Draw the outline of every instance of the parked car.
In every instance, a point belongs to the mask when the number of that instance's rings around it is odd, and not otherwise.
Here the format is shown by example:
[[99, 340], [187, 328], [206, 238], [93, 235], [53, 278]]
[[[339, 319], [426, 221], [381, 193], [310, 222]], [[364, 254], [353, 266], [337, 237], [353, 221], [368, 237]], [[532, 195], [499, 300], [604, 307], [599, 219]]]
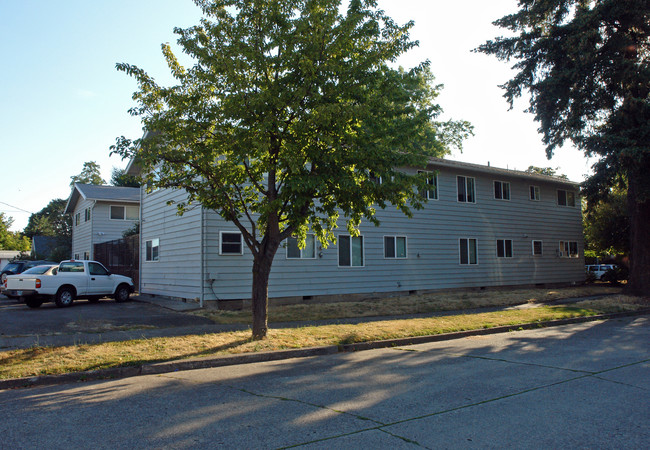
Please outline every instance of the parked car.
[[97, 302], [101, 297], [112, 296], [118, 302], [127, 301], [134, 290], [134, 285], [132, 279], [125, 276], [113, 274], [97, 261], [85, 261], [68, 260], [60, 263], [56, 274], [46, 277], [35, 275], [11, 275], [7, 277], [6, 290], [13, 292], [20, 292], [27, 305], [32, 308], [38, 308], [44, 302], [53, 300], [58, 307], [70, 306], [76, 298], [85, 298], [92, 302]]
[[56, 265], [56, 262], [46, 261], [42, 260], [36, 261], [19, 260], [10, 262], [4, 266], [0, 274], [0, 286], [4, 285], [7, 275], [13, 275], [22, 273], [26, 270], [36, 266], [41, 265], [47, 264]]
[[587, 273], [591, 275], [594, 279], [599, 280], [603, 277], [604, 274], [610, 270], [615, 270], [617, 266], [613, 264], [596, 264], [594, 265], [586, 265], [586, 269]]
[[[20, 297], [32, 295], [36, 286], [40, 287], [42, 282], [43, 277], [49, 277], [57, 274], [58, 270], [58, 264], [46, 264], [42, 265], [39, 265], [26, 270], [20, 274], [7, 276], [5, 280], [2, 284], [3, 294], [10, 298], [20, 298]], [[11, 280], [15, 277], [22, 284], [27, 283], [29, 286], [24, 286], [20, 290], [15, 288], [12, 283], [8, 286], [10, 280]]]

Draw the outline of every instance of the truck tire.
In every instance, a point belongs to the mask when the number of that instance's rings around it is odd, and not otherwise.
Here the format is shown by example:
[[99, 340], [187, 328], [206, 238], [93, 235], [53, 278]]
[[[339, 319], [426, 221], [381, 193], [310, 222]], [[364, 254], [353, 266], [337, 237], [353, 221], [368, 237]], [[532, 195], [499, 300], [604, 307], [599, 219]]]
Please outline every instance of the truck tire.
[[24, 300], [26, 304], [29, 308], [38, 308], [42, 305], [43, 301], [44, 300], [32, 298], [28, 298]]
[[122, 284], [117, 287], [117, 288], [114, 294], [114, 299], [118, 302], [125, 302], [129, 300], [130, 294], [130, 289], [126, 284]]
[[70, 306], [73, 302], [74, 298], [74, 290], [68, 286], [60, 288], [55, 297], [55, 302], [57, 307], [66, 307]]

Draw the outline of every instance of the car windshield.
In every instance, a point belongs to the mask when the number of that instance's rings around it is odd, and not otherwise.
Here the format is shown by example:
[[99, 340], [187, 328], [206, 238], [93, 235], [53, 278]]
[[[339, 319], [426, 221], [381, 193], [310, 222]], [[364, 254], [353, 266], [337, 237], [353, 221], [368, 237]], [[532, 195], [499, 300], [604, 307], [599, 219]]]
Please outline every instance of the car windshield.
[[31, 268], [22, 273], [25, 274], [43, 274], [47, 272], [53, 266], [45, 265], [40, 265]]

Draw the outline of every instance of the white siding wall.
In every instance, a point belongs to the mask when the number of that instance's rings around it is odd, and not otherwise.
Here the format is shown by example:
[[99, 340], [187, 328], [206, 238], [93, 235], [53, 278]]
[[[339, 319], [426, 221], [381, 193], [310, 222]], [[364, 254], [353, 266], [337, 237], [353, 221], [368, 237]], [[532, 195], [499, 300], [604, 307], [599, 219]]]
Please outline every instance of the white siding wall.
[[[73, 216], [72, 258], [77, 253], [81, 259], [86, 251], [88, 252], [90, 259], [94, 259], [94, 244], [105, 242], [122, 238], [123, 232], [133, 227], [137, 220], [116, 220], [110, 219], [110, 206], [138, 206], [131, 203], [126, 203], [117, 201], [111, 202], [97, 202], [80, 199], [75, 209]], [[91, 208], [91, 217], [89, 221], [85, 221], [85, 212], [86, 208]], [[80, 220], [79, 225], [75, 225], [75, 218], [77, 213], [80, 213]]]
[[[143, 194], [141, 233], [141, 284], [140, 289], [142, 293], [194, 299], [201, 296], [201, 207], [187, 212], [182, 216], [178, 216], [176, 207], [167, 205], [168, 200], [184, 201], [186, 196], [184, 191], [160, 190], [149, 194]], [[159, 238], [159, 261], [146, 261], [146, 241]]]
[[[274, 261], [269, 288], [269, 297], [383, 292], [524, 284], [578, 282], [584, 280], [584, 263], [580, 203], [576, 194], [576, 207], [557, 206], [557, 184], [443, 169], [438, 174], [439, 200], [430, 200], [423, 210], [415, 212], [411, 220], [394, 209], [378, 210], [378, 216], [383, 224], [378, 228], [366, 223], [360, 228], [364, 239], [364, 267], [338, 267], [338, 249], [336, 244], [320, 251], [322, 257], [315, 259], [286, 259], [286, 249], [280, 248]], [[252, 257], [246, 247], [243, 256], [219, 256], [219, 231], [236, 231], [234, 226], [226, 223], [213, 213], [206, 213], [206, 279], [214, 279], [212, 286], [206, 283], [205, 300], [250, 298]], [[407, 259], [384, 259], [383, 240], [384, 235], [407, 236]], [[476, 178], [476, 204], [458, 203], [457, 198], [456, 178], [457, 174]], [[459, 238], [475, 238], [478, 243], [478, 265], [459, 265]], [[579, 258], [559, 258], [557, 252], [560, 241], [578, 241]], [[510, 181], [510, 201], [494, 199], [493, 180]], [[496, 258], [496, 239], [513, 240], [513, 258]], [[541, 201], [529, 201], [529, 188], [531, 184], [540, 186]], [[532, 240], [543, 240], [543, 256], [532, 256]], [[338, 234], [347, 234], [341, 221]]]
[[[71, 258], [73, 258], [75, 254], [79, 254], [79, 258], [83, 258], [85, 251], [92, 255], [92, 241], [93, 225], [92, 216], [90, 221], [85, 221], [85, 216], [84, 211], [88, 208], [92, 208], [94, 201], [86, 200], [80, 197], [73, 214], [72, 218], [73, 222], [72, 237], [72, 251]], [[76, 223], [76, 216], [79, 212], [80, 216], [79, 224]]]

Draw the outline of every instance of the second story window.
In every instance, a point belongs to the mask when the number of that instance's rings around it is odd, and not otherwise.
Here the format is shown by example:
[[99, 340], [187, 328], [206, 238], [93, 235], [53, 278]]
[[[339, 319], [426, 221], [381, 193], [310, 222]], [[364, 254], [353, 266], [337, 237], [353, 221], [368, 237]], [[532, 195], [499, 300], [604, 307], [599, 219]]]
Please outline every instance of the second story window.
[[139, 220], [139, 208], [136, 206], [122, 206], [110, 205], [110, 219], [115, 220]]
[[75, 216], [75, 221], [74, 219], [75, 225], [76, 226], [78, 226], [79, 225], [81, 221], [80, 216], [81, 218], [80, 213], [76, 213]]
[[564, 206], [575, 207], [575, 193], [571, 191], [561, 190], [557, 190], [557, 204], [560, 206]]
[[504, 200], [510, 200], [510, 182], [494, 181], [494, 198]]
[[458, 202], [471, 203], [476, 203], [475, 190], [475, 179], [471, 177], [457, 176], [457, 184]]
[[86, 208], [85, 211], [84, 221], [87, 222], [91, 219], [91, 208]]
[[418, 174], [424, 174], [426, 184], [426, 188], [424, 190], [420, 190], [420, 194], [423, 198], [427, 199], [431, 199], [438, 200], [437, 183], [438, 185], [437, 175], [435, 172], [427, 171], [420, 171], [419, 169]]
[[541, 200], [540, 199], [540, 190], [539, 186], [534, 186], [532, 185], [528, 188], [530, 188], [529, 196], [530, 200], [537, 201]]

